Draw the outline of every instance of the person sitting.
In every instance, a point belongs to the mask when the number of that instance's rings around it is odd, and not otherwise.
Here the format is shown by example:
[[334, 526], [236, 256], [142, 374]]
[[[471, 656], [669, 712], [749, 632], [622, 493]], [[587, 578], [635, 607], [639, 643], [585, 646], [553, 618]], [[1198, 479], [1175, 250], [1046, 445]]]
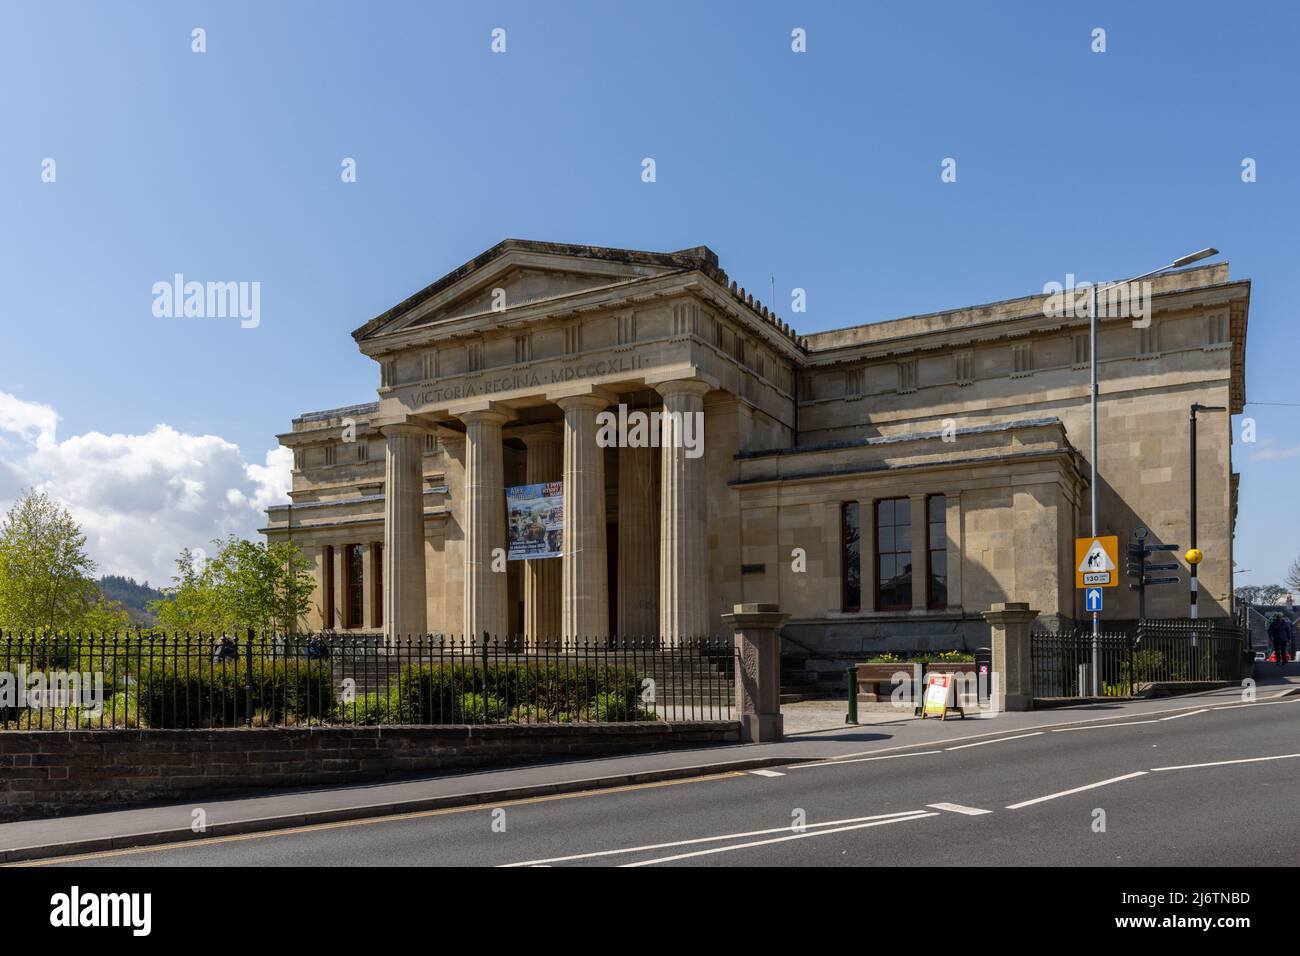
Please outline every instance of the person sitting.
[[307, 640], [305, 648], [305, 655], [308, 660], [320, 660], [329, 658], [331, 654], [329, 646], [321, 635], [310, 635]]
[[218, 642], [214, 649], [213, 662], [218, 663], [225, 661], [233, 661], [238, 659], [238, 650], [237, 645], [234, 639], [227, 635], [223, 635]]

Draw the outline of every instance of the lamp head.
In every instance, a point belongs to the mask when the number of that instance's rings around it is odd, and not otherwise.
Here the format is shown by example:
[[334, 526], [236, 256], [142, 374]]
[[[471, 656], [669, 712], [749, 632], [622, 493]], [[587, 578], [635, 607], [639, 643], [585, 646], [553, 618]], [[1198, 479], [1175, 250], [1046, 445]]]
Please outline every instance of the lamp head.
[[1179, 268], [1215, 255], [1219, 255], [1219, 250], [1212, 247], [1208, 247], [1175, 260], [1172, 264], [1172, 267]]

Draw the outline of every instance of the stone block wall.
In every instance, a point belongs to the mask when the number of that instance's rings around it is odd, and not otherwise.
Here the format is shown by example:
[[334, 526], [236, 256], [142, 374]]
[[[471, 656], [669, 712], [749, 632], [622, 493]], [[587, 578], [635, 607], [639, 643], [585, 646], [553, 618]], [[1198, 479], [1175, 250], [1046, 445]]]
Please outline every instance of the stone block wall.
[[738, 723], [729, 721], [569, 725], [519, 725], [297, 729], [37, 731], [0, 731], [0, 822], [99, 811], [111, 811], [163, 801], [199, 800], [283, 788], [348, 785], [361, 782], [537, 762], [739, 742]]

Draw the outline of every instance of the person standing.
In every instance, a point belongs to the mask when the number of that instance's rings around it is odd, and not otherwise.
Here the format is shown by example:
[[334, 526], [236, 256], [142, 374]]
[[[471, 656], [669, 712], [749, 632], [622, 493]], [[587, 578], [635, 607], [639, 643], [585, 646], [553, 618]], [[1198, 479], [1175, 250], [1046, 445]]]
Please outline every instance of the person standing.
[[1268, 634], [1273, 650], [1276, 662], [1280, 665], [1284, 665], [1286, 661], [1287, 646], [1291, 629], [1287, 624], [1280, 612], [1275, 612], [1268, 626]]

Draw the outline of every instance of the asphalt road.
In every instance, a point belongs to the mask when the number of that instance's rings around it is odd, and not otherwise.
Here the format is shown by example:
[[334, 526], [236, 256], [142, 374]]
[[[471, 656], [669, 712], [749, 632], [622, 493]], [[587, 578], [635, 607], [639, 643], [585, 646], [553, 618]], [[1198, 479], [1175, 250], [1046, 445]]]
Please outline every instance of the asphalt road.
[[1300, 697], [1154, 719], [1055, 731], [1013, 731], [985, 743], [926, 746], [897, 756], [832, 759], [762, 771], [522, 801], [497, 807], [447, 810], [49, 861], [51, 865], [120, 866], [599, 865], [1017, 865], [1298, 865], [1300, 853]]

